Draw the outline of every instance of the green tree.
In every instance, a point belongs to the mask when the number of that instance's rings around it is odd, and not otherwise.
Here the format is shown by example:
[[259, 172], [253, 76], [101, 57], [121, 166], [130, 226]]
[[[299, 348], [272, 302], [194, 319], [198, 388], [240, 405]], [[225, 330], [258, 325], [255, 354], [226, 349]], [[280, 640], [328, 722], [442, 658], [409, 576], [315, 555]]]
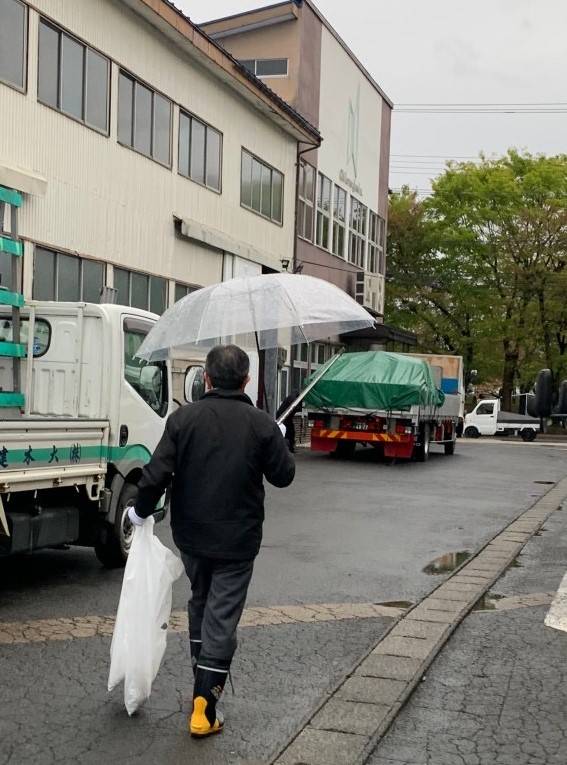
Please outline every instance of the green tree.
[[[514, 385], [520, 383], [528, 384], [542, 365], [554, 370], [557, 379], [567, 372], [567, 310], [565, 304], [567, 269], [567, 156], [545, 157], [511, 151], [500, 159], [481, 158], [479, 162], [452, 164], [435, 180], [431, 197], [421, 203], [407, 190], [391, 198], [392, 222], [389, 244], [392, 292], [388, 305], [400, 319], [413, 317], [412, 329], [428, 325], [441, 346], [459, 348], [469, 369], [472, 362], [486, 374], [499, 364], [504, 403], [509, 408]], [[407, 295], [413, 284], [413, 296]]]
[[472, 369], [480, 367], [487, 376], [493, 373], [487, 356], [479, 357], [478, 350], [482, 345], [485, 326], [477, 321], [480, 315], [490, 314], [486, 293], [477, 288], [474, 261], [465, 259], [453, 250], [444, 251], [441, 247], [445, 232], [426, 203], [407, 187], [399, 193], [391, 195], [388, 234], [388, 279], [386, 312], [389, 320], [417, 333], [420, 350], [452, 353], [463, 356], [467, 382]]

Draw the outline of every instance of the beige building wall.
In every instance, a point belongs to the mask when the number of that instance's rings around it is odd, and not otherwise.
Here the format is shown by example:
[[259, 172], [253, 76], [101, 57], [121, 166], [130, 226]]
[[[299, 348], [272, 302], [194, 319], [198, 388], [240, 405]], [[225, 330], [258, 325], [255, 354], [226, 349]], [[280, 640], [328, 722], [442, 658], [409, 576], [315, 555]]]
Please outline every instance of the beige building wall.
[[300, 59], [300, 45], [301, 41], [300, 26], [294, 21], [287, 22], [242, 34], [233, 35], [220, 41], [227, 50], [238, 60], [243, 60], [251, 58], [260, 59], [288, 58], [288, 76], [268, 77], [262, 77], [262, 81], [291, 105], [295, 106], [297, 102]]
[[[0, 108], [4, 117], [0, 137], [0, 166], [11, 165], [42, 176], [48, 182], [45, 196], [27, 196], [20, 214], [20, 234], [26, 241], [25, 288], [30, 297], [33, 242], [64, 252], [69, 252], [191, 284], [204, 285], [222, 278], [222, 251], [225, 247], [279, 271], [282, 258], [290, 258], [293, 251], [296, 139], [273, 122], [219, 78], [199, 64], [129, 8], [116, 0], [81, 2], [74, 0], [38, 0], [29, 10], [28, 75], [25, 95], [0, 83]], [[105, 136], [37, 101], [38, 31], [40, 13], [112, 59], [110, 136]], [[117, 93], [120, 66], [173, 100], [172, 165], [170, 169], [117, 143]], [[223, 133], [222, 194], [213, 192], [177, 174], [178, 119], [180, 105]], [[273, 223], [240, 206], [241, 146], [245, 146], [284, 174], [284, 225]], [[197, 222], [205, 233], [203, 242], [180, 234], [174, 219]]]

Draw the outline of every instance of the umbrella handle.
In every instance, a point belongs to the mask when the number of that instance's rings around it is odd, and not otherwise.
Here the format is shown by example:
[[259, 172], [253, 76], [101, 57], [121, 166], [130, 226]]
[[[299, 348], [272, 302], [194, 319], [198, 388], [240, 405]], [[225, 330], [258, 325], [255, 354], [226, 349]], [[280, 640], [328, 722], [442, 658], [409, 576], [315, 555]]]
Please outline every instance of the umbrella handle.
[[306, 396], [315, 386], [337, 360], [341, 357], [345, 350], [342, 350], [332, 358], [330, 362], [326, 365], [317, 373], [312, 381], [308, 385], [275, 421], [279, 426]]

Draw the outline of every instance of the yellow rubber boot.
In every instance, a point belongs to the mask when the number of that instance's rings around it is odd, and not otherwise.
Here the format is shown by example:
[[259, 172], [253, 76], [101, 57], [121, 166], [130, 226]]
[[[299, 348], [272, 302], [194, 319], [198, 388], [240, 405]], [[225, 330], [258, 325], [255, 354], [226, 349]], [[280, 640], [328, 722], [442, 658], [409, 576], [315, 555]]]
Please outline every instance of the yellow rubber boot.
[[202, 696], [197, 696], [193, 701], [193, 709], [189, 724], [189, 730], [192, 737], [202, 738], [222, 732], [223, 727], [223, 721], [215, 713], [215, 718], [212, 724], [206, 714], [208, 703], [206, 699]]

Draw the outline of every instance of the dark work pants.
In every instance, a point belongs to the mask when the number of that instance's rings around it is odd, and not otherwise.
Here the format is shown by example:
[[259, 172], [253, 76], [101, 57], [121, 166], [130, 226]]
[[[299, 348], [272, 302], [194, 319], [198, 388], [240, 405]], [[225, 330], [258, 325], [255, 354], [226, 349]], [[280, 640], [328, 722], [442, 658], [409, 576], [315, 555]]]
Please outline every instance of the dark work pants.
[[293, 419], [285, 421], [285, 439], [288, 443], [289, 450], [293, 453], [295, 452], [295, 425]]
[[191, 584], [192, 596], [188, 603], [189, 633], [191, 641], [201, 641], [198, 665], [205, 668], [228, 670], [237, 646], [236, 630], [245, 605], [247, 593], [253, 570], [254, 560], [241, 561], [223, 560], [198, 557], [182, 553], [182, 559]]

